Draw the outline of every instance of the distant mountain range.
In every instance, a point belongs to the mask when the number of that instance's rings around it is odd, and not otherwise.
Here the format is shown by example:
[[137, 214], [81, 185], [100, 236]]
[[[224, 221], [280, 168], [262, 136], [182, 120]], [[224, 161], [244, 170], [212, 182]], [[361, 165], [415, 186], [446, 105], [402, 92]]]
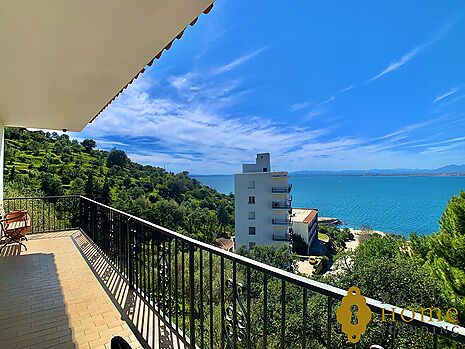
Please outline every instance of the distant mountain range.
[[358, 170], [350, 170], [328, 171], [299, 171], [291, 172], [290, 174], [295, 176], [328, 175], [342, 175], [365, 176], [374, 176], [413, 175], [436, 176], [440, 176], [465, 175], [465, 165], [457, 165], [453, 164], [453, 165], [444, 166], [436, 169], [380, 169]]

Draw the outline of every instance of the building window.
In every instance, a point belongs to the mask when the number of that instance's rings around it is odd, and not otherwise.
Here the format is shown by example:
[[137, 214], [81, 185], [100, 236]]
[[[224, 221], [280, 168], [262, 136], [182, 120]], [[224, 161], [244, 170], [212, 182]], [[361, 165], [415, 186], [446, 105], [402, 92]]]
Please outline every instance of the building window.
[[248, 189], [255, 189], [255, 181], [249, 181], [248, 184]]
[[249, 200], [248, 203], [251, 204], [255, 204], [255, 196], [249, 196]]
[[254, 242], [249, 242], [249, 249], [251, 249], [255, 247], [256, 245], [256, 243]]
[[255, 213], [254, 211], [250, 211], [248, 214], [248, 218], [252, 220], [255, 220]]
[[263, 170], [263, 172], [268, 172], [266, 167], [264, 167]]
[[249, 227], [249, 235], [256, 235], [256, 227]]

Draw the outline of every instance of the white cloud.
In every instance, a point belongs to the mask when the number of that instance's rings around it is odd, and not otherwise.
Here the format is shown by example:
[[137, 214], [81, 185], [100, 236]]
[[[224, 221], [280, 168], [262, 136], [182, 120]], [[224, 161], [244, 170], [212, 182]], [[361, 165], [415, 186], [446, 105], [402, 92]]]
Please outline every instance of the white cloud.
[[451, 105], [464, 99], [465, 99], [465, 94], [463, 94], [454, 97], [447, 101], [442, 104], [443, 108], [444, 107]]
[[444, 116], [440, 118], [437, 118], [408, 125], [397, 130], [382, 136], [375, 138], [379, 140], [387, 139], [393, 137], [399, 136], [400, 135], [404, 135], [415, 130], [422, 128], [435, 123], [440, 122]]
[[349, 86], [348, 86], [338, 91], [336, 94], [338, 94], [350, 91], [351, 90], [356, 87], [355, 85], [351, 85]]
[[256, 56], [260, 53], [267, 49], [269, 47], [263, 47], [261, 48], [256, 50], [248, 54], [238, 58], [231, 62], [222, 66], [215, 68], [212, 72], [215, 74], [219, 74], [230, 71], [241, 65], [245, 63]]
[[419, 45], [412, 49], [402, 56], [399, 60], [391, 62], [386, 68], [376, 75], [367, 81], [370, 82], [374, 81], [385, 75], [395, 71], [400, 68], [411, 60], [426, 48], [435, 42], [439, 40], [450, 30], [454, 23], [452, 21], [447, 23], [429, 40]]
[[[204, 101], [205, 90], [198, 91], [193, 100], [189, 98], [158, 98], [150, 97], [148, 89], [135, 87], [124, 94], [85, 130], [88, 135], [97, 138], [116, 136], [127, 140], [135, 149], [130, 152], [131, 158], [155, 164], [163, 164], [177, 170], [189, 168], [201, 172], [218, 168], [217, 164], [231, 168], [236, 166], [257, 152], [269, 151], [275, 154], [281, 154], [301, 145], [310, 142], [325, 133], [323, 129], [295, 129], [291, 126], [277, 124], [258, 116], [239, 118], [221, 114], [222, 103], [215, 100]], [[147, 140], [142, 148], [137, 146], [136, 139]], [[179, 93], [188, 93], [189, 88], [183, 83]], [[157, 145], [155, 151], [150, 151], [150, 142]], [[230, 91], [219, 86], [219, 90]], [[160, 151], [160, 145], [165, 149]], [[143, 85], [147, 82], [141, 81]]]
[[[127, 144], [128, 154], [133, 161], [165, 167], [172, 171], [188, 170], [192, 173], [202, 174], [215, 173], [233, 173], [239, 171], [241, 163], [252, 160], [256, 153], [266, 151], [272, 154], [274, 168], [291, 170], [312, 169], [326, 169], [417, 166], [423, 167], [441, 165], [445, 149], [431, 149], [427, 155], [423, 148], [413, 156], [410, 149], [421, 141], [428, 142], [428, 139], [418, 140], [411, 135], [419, 129], [448, 124], [443, 122], [445, 116], [408, 125], [387, 134], [379, 136], [331, 136], [335, 126], [320, 128], [303, 123], [281, 124], [260, 116], [248, 116], [236, 117], [225, 112], [223, 99], [240, 92], [227, 88], [232, 82], [215, 83], [218, 98], [208, 99], [209, 89], [204, 87], [192, 92], [191, 86], [203, 86], [211, 77], [191, 74], [187, 82], [180, 83], [177, 95], [165, 98], [156, 97], [150, 83], [150, 75], [143, 76], [90, 125], [85, 130], [85, 136], [108, 141], [114, 138]], [[323, 114], [326, 110], [319, 108], [309, 111], [309, 118]], [[459, 152], [461, 139], [456, 139], [453, 147], [449, 147], [452, 152]], [[430, 146], [448, 146], [452, 143], [444, 143]], [[169, 77], [168, 81], [176, 81], [175, 77]], [[452, 153], [458, 160], [460, 155]], [[240, 83], [235, 87], [240, 91]]]
[[433, 103], [439, 102], [440, 101], [456, 93], [458, 89], [454, 88], [450, 90], [437, 96], [433, 101]]
[[425, 46], [421, 45], [413, 49], [401, 57], [400, 60], [392, 62], [385, 69], [375, 76], [370, 79], [369, 81], [373, 81], [378, 79], [383, 76], [398, 69], [408, 62], [418, 54], [424, 47]]
[[297, 103], [290, 105], [289, 110], [292, 112], [304, 109], [310, 106], [311, 104], [308, 102], [303, 102], [301, 103]]
[[310, 111], [302, 118], [305, 120], [309, 120], [313, 119], [318, 116], [323, 115], [327, 113], [327, 110], [323, 109], [314, 109]]
[[332, 96], [327, 99], [315, 105], [318, 106], [316, 107], [321, 106], [327, 104], [335, 100], [337, 98], [334, 96]]
[[191, 86], [191, 79], [193, 78], [193, 74], [192, 73], [188, 73], [183, 75], [178, 76], [174, 76], [169, 79], [169, 83], [174, 87], [179, 90], [188, 88], [191, 89], [196, 90], [196, 87]]
[[454, 142], [456, 143], [445, 145], [443, 145], [430, 147], [425, 150], [420, 153], [422, 154], [427, 154], [442, 153], [449, 152], [452, 150], [461, 149], [465, 146], [465, 142]]
[[[290, 105], [289, 110], [292, 112], [297, 111], [308, 108], [309, 107], [313, 105], [316, 109], [313, 110], [313, 112], [317, 112], [317, 116], [318, 115], [322, 113], [316, 111], [322, 111], [318, 107], [325, 105], [329, 103], [330, 103], [336, 99], [334, 95], [322, 101], [317, 103], [305, 102], [297, 103]], [[311, 111], [309, 114], [313, 113]]]

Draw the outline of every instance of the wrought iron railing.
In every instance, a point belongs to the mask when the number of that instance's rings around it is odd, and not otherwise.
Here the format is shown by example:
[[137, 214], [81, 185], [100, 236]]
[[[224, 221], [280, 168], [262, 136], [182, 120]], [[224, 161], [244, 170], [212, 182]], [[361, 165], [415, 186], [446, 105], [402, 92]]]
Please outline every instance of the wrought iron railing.
[[290, 193], [292, 189], [292, 184], [289, 185], [281, 187], [272, 187], [272, 193]]
[[287, 226], [292, 224], [292, 221], [288, 219], [284, 219], [272, 218], [272, 224], [275, 225], [282, 225]]
[[274, 201], [272, 201], [272, 208], [275, 209], [290, 209], [292, 206], [290, 201], [286, 202]]
[[[145, 302], [153, 308], [165, 325], [179, 334], [179, 339], [189, 348], [366, 348], [376, 343], [385, 348], [442, 348], [465, 343], [465, 328], [433, 319], [429, 321], [418, 314], [372, 299], [366, 298], [367, 304], [376, 315], [367, 331], [371, 334], [365, 337], [355, 346], [349, 343], [336, 321], [335, 310], [347, 291], [249, 259], [241, 255], [222, 250], [84, 197], [65, 197], [5, 199], [6, 209], [27, 208], [38, 225], [35, 232], [79, 227], [93, 242]], [[404, 327], [418, 329], [421, 333], [397, 340], [396, 333]], [[59, 225], [48, 223], [48, 213], [55, 213]], [[381, 322], [379, 313], [391, 317], [397, 321]], [[402, 317], [409, 319], [409, 323], [402, 322]]]
[[11, 198], [5, 198], [3, 201], [4, 212], [8, 212], [12, 210], [27, 210], [31, 217], [32, 222], [31, 227], [31, 233], [55, 232], [59, 231], [79, 229], [79, 204], [82, 199], [78, 196], [50, 196], [48, 197], [33, 197]]
[[288, 233], [284, 233], [286, 234], [273, 234], [273, 241], [278, 241], [289, 242], [291, 239], [291, 235]]

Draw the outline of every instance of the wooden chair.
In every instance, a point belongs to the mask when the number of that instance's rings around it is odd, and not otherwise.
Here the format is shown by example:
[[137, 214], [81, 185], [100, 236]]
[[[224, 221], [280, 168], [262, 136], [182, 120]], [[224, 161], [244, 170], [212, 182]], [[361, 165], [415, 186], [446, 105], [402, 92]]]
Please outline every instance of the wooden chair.
[[31, 228], [31, 218], [28, 212], [24, 210], [14, 210], [7, 214], [3, 212], [3, 208], [0, 208], [0, 213], [3, 213], [2, 215], [3, 219], [0, 220], [0, 226], [3, 236], [7, 238], [3, 245], [0, 249], [0, 251], [9, 244], [16, 242], [23, 246], [27, 252], [27, 247], [21, 242], [24, 238], [27, 241], [26, 235], [30, 232]]

